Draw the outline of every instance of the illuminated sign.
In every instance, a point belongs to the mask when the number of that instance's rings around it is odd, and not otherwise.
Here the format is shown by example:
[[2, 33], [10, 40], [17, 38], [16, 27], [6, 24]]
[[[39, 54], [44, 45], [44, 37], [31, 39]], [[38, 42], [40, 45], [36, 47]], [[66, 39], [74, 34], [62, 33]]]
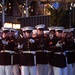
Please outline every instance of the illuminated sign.
[[4, 26], [5, 27], [17, 29], [20, 29], [21, 27], [21, 25], [19, 24], [7, 23], [5, 23]]

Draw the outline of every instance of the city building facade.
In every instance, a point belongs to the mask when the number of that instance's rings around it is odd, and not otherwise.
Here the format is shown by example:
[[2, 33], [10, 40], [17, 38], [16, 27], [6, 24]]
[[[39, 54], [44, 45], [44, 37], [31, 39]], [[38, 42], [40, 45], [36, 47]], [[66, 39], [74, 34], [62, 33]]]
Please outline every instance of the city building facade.
[[[3, 22], [2, 13], [2, 9], [3, 11], [2, 7], [4, 6], [5, 21], [6, 25], [8, 24], [12, 26], [10, 27], [17, 27], [17, 26], [21, 27], [20, 23], [23, 25], [21, 26], [25, 26], [21, 23], [23, 21], [21, 20], [20, 22], [20, 19], [24, 18], [28, 18], [29, 16], [29, 18], [33, 16], [34, 17], [38, 18], [38, 15], [40, 19], [40, 23], [44, 23], [42, 21], [43, 17], [44, 16], [48, 17], [48, 21], [49, 20], [51, 19], [49, 18], [51, 14], [49, 10], [48, 11], [48, 7], [51, 7], [52, 9], [52, 7], [57, 9], [58, 7], [63, 6], [64, 10], [69, 10], [71, 6], [73, 11], [73, 17], [74, 15], [74, 11], [75, 7], [74, 9], [73, 5], [70, 4], [75, 2], [75, 0], [3, 0], [5, 1], [3, 6], [2, 4], [2, 0], [0, 3], [0, 28], [2, 25], [2, 20]], [[41, 15], [42, 17], [42, 18], [40, 17]], [[74, 21], [74, 16], [73, 19]], [[48, 22], [47, 24], [49, 24]]]

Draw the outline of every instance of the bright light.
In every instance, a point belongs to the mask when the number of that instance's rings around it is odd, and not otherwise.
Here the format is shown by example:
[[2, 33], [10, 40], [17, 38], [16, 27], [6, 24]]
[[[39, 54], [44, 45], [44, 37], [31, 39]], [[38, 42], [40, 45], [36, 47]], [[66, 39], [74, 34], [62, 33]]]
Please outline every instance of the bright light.
[[75, 4], [74, 2], [74, 6], [75, 8]]
[[20, 29], [21, 27], [21, 25], [19, 24], [15, 24], [9, 23], [5, 23], [4, 26], [5, 27], [9, 28]]
[[70, 7], [70, 10], [72, 10], [72, 7]]
[[1, 7], [2, 7], [1, 3], [0, 6]]
[[21, 25], [19, 24], [13, 24], [13, 28], [16, 29], [20, 29], [21, 27]]
[[73, 3], [69, 4], [72, 6], [73, 6]]
[[6, 23], [5, 22], [4, 27], [12, 28], [12, 23]]
[[26, 11], [24, 9], [24, 14], [26, 14]]
[[29, 9], [28, 6], [27, 9]]
[[11, 5], [11, 3], [8, 4]]
[[31, 9], [31, 12], [33, 12], [33, 9]]
[[53, 6], [54, 5], [50, 5], [51, 8], [54, 9]]

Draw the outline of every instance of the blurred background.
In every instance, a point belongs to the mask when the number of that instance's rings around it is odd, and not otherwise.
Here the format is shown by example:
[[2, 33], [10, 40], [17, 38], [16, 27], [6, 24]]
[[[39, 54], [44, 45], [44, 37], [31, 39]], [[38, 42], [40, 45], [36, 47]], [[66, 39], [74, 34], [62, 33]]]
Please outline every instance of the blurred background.
[[75, 23], [75, 0], [0, 0], [0, 27], [4, 26], [7, 27], [11, 27], [16, 29], [20, 29], [22, 27], [32, 25], [30, 26], [34, 26], [38, 24], [44, 23], [46, 26], [46, 27], [51, 26], [63, 26], [67, 28], [70, 27], [75, 27], [74, 25]]

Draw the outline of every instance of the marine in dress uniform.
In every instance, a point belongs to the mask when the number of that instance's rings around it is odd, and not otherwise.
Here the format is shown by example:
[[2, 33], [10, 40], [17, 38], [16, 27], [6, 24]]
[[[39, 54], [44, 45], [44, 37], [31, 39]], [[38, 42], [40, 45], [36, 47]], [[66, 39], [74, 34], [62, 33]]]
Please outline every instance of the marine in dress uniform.
[[72, 28], [68, 29], [68, 30], [65, 42], [65, 47], [67, 60], [67, 63], [68, 75], [73, 75], [73, 70], [72, 65], [75, 61], [74, 46], [74, 39], [72, 31], [73, 31], [73, 28]]
[[52, 60], [53, 62], [53, 58], [52, 58], [54, 55], [54, 51], [53, 53], [56, 42], [55, 35], [55, 27], [48, 27], [49, 31], [50, 31], [49, 34], [49, 46], [48, 53], [48, 57], [49, 67], [50, 65], [48, 75], [54, 75], [53, 66], [52, 67], [53, 63]]
[[36, 29], [35, 28], [32, 32], [32, 36], [35, 40], [37, 38], [38, 34]]
[[23, 34], [24, 32], [23, 36], [25, 33], [25, 37], [21, 39], [19, 43], [18, 48], [21, 49], [20, 57], [21, 59], [20, 58], [21, 64], [20, 62], [21, 68], [21, 75], [36, 75], [36, 55], [35, 57], [36, 51], [36, 43], [34, 39], [32, 37], [32, 30], [35, 28], [31, 27], [28, 26], [28, 27], [21, 28], [23, 29]]
[[[74, 57], [75, 55], [75, 36], [73, 31], [74, 43]], [[73, 75], [75, 75], [75, 63], [74, 61], [73, 68]]]
[[49, 30], [44, 30], [44, 37], [49, 38]]
[[13, 64], [12, 60], [13, 62], [12, 55], [11, 54], [15, 52], [13, 50], [15, 46], [14, 43], [11, 43], [10, 34], [10, 28], [8, 28], [2, 27], [2, 41], [1, 45], [2, 43], [2, 48], [0, 52], [0, 59], [1, 57], [0, 66], [0, 74], [3, 75], [12, 75], [12, 67], [13, 69], [12, 62]]
[[[48, 53], [49, 53], [49, 33], [51, 32], [48, 29], [45, 29], [43, 32], [44, 32], [44, 37], [47, 38], [48, 41], [47, 43], [48, 43], [48, 46], [47, 46], [48, 48], [47, 48], [46, 53], [47, 53], [47, 58], [48, 58]], [[47, 71], [47, 75], [50, 75], [50, 74], [48, 74], [49, 70], [50, 70], [49, 62], [48, 62], [48, 66], [47, 66], [48, 69], [47, 69], [48, 71]], [[52, 75], [52, 74], [51, 74]]]
[[19, 75], [19, 51], [17, 47], [18, 45], [18, 39], [16, 34], [15, 36], [15, 34], [17, 30], [13, 28], [10, 29], [11, 33], [10, 36], [11, 40], [11, 44], [15, 43], [13, 44], [15, 44], [13, 52], [14, 50], [15, 52], [15, 54], [14, 52], [12, 56], [13, 60], [13, 75]]
[[56, 33], [55, 31], [56, 35], [56, 39], [55, 37], [56, 41], [56, 43], [54, 51], [53, 62], [54, 75], [67, 75], [67, 69], [66, 58], [65, 51], [64, 51], [62, 46], [63, 44], [63, 42], [61, 42], [62, 38], [62, 35], [63, 27], [58, 27], [55, 29]]
[[37, 47], [36, 57], [37, 69], [37, 75], [48, 75], [48, 59], [47, 55], [48, 45], [48, 38], [44, 37], [44, 35], [43, 31], [45, 27], [45, 25], [43, 24], [38, 24], [40, 25], [36, 25], [35, 27], [37, 30], [38, 34]]

